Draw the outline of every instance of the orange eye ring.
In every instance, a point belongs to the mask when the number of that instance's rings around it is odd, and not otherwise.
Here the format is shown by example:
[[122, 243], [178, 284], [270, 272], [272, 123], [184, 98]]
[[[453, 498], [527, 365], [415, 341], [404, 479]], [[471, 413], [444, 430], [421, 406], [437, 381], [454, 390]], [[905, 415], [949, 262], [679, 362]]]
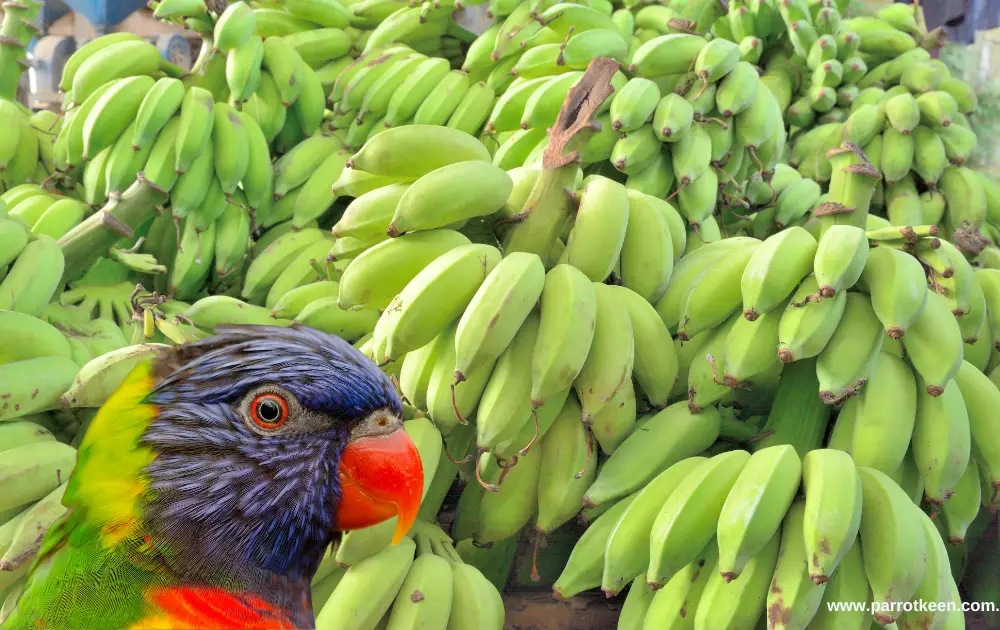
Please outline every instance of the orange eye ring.
[[251, 418], [259, 427], [266, 429], [274, 429], [280, 427], [288, 419], [288, 407], [287, 403], [281, 396], [271, 393], [264, 393], [257, 396], [252, 400], [249, 410]]

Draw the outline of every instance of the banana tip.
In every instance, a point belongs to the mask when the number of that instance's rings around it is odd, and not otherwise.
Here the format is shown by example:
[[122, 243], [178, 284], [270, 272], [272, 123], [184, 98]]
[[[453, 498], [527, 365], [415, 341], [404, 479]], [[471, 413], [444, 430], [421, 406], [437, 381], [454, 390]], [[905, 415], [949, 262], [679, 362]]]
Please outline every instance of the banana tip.
[[887, 334], [890, 338], [898, 340], [904, 336], [904, 329], [897, 327], [891, 327], [886, 329]]
[[786, 349], [782, 349], [778, 351], [778, 359], [784, 363], [790, 363], [794, 361], [794, 358], [790, 350]]
[[738, 575], [736, 572], [730, 571], [724, 571], [719, 573], [727, 584], [731, 582], [736, 579], [737, 579]]
[[926, 389], [928, 394], [933, 397], [937, 397], [942, 395], [944, 391], [944, 387], [936, 385], [928, 385]]
[[756, 320], [760, 316], [755, 310], [751, 308], [744, 311], [743, 315], [745, 319], [752, 322]]
[[825, 575], [821, 574], [812, 574], [812, 572], [809, 576], [812, 582], [817, 585], [821, 585], [827, 583], [829, 579], [829, 577]]

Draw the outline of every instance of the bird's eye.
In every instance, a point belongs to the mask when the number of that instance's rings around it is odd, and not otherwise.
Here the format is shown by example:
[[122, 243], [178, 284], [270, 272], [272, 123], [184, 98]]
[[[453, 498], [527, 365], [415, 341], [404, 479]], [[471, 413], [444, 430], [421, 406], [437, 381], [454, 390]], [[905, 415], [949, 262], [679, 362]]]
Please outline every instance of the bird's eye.
[[260, 427], [266, 429], [274, 429], [280, 427], [287, 419], [289, 414], [287, 402], [279, 395], [272, 393], [264, 393], [255, 397], [251, 403], [249, 411], [252, 420]]

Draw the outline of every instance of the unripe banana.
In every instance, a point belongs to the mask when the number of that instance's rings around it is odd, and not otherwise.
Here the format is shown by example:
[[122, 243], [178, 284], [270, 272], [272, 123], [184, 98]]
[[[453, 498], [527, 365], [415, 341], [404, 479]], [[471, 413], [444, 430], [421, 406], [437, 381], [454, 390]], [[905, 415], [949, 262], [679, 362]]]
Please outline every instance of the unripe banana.
[[717, 110], [725, 117], [733, 116], [741, 113], [748, 108], [755, 98], [759, 76], [754, 66], [746, 62], [738, 62], [720, 83], [715, 95]]
[[920, 125], [913, 129], [914, 147], [914, 158], [912, 168], [928, 186], [933, 186], [941, 177], [948, 164], [948, 160], [944, 145], [937, 133], [928, 127]]
[[[909, 359], [914, 368], [925, 382], [928, 393], [932, 396], [940, 395], [948, 383], [959, 370], [962, 364], [961, 340], [962, 334], [946, 300], [932, 291], [928, 291], [925, 306], [921, 313], [908, 329], [903, 341]], [[931, 351], [932, 344], [937, 350]]]
[[215, 154], [214, 167], [224, 194], [229, 198], [247, 173], [249, 161], [249, 137], [243, 121], [234, 108], [225, 103], [216, 103], [213, 107], [214, 124], [213, 129], [213, 143]]
[[84, 159], [93, 158], [104, 149], [112, 145], [132, 120], [136, 117], [144, 98], [154, 85], [153, 79], [145, 75], [125, 78], [115, 82], [110, 88], [104, 91], [87, 115], [82, 127], [83, 151]]
[[[671, 494], [694, 470], [708, 460], [703, 457], [689, 457], [671, 466], [651, 480], [642, 490], [638, 491], [610, 533], [605, 550], [603, 575], [601, 586], [606, 595], [615, 596], [633, 579], [640, 575], [649, 562], [649, 536], [658, 513]], [[645, 582], [638, 587], [648, 589]]]
[[896, 339], [900, 338], [921, 313], [925, 304], [927, 291], [924, 270], [916, 259], [892, 247], [878, 247], [871, 251], [863, 273], [862, 278], [872, 299], [872, 305], [890, 337]]
[[[678, 189], [678, 208], [684, 216], [692, 230], [700, 231], [702, 223], [706, 223], [711, 219], [716, 206], [719, 193], [719, 179], [716, 169], [710, 167], [702, 171], [689, 183]], [[702, 237], [704, 241], [708, 237]]]
[[980, 465], [981, 485], [983, 489], [982, 499], [983, 505], [994, 504], [1000, 491], [1000, 450], [989, 438], [990, 432], [996, 429], [997, 418], [990, 406], [1000, 401], [1000, 393], [990, 379], [968, 362], [964, 362], [955, 379], [962, 393], [968, 415], [973, 446]]
[[340, 302], [342, 309], [363, 305], [373, 308], [381, 308], [387, 305], [417, 274], [425, 266], [442, 254], [455, 248], [469, 243], [468, 239], [459, 233], [449, 230], [431, 230], [381, 242], [353, 259], [344, 272], [340, 282]]
[[724, 351], [721, 357], [712, 357], [718, 364], [713, 374], [713, 379], [730, 387], [740, 387], [752, 385], [756, 377], [763, 376], [776, 369], [780, 370], [780, 361], [775, 352], [778, 342], [778, 329], [785, 305], [780, 305], [772, 310], [761, 314], [754, 319], [739, 318], [734, 321], [724, 343]]
[[718, 571], [727, 582], [737, 579], [746, 563], [765, 548], [770, 540], [776, 536], [784, 515], [791, 505], [799, 483], [802, 465], [794, 448], [788, 445], [782, 445], [762, 449], [754, 453], [747, 462], [725, 500], [718, 520], [717, 537], [719, 548]]
[[38, 316], [49, 302], [59, 287], [65, 264], [63, 254], [57, 242], [49, 236], [37, 235], [22, 248], [0, 284], [0, 309], [20, 312], [33, 316]]
[[479, 140], [459, 130], [428, 125], [414, 124], [389, 129], [375, 136], [353, 156], [348, 164], [350, 170], [366, 171], [371, 174], [393, 177], [399, 180], [414, 180], [430, 172], [453, 163], [471, 160], [492, 161], [488, 150]]
[[662, 97], [653, 114], [653, 131], [661, 141], [670, 143], [679, 141], [692, 125], [694, 110], [690, 102], [680, 95], [674, 93], [670, 93]]
[[616, 295], [609, 287], [595, 283], [596, 315], [593, 340], [589, 353], [574, 383], [583, 411], [582, 420], [586, 422], [612, 400], [630, 377], [634, 360], [634, 343], [631, 324], [624, 306], [617, 300]]
[[651, 196], [635, 193], [628, 193], [629, 213], [625, 236], [622, 246], [619, 261], [622, 284], [643, 297], [650, 303], [658, 302], [665, 291], [673, 269], [674, 256], [672, 233], [665, 213]]
[[[864, 546], [864, 562], [867, 576], [873, 592], [873, 601], [881, 606], [909, 601], [917, 591], [926, 569], [926, 540], [916, 507], [893, 480], [877, 470], [861, 467], [858, 471], [861, 481], [863, 504], [860, 531]], [[880, 608], [875, 617], [880, 624], [891, 624], [897, 616], [892, 610]]]
[[180, 113], [180, 122], [177, 134], [174, 165], [178, 175], [189, 169], [196, 159], [205, 152], [212, 137], [212, 132], [214, 124], [213, 109], [213, 98], [210, 91], [197, 87], [190, 87], [187, 92], [181, 106]]
[[793, 226], [765, 239], [759, 248], [754, 251], [743, 273], [741, 280], [741, 293], [743, 304], [743, 316], [752, 322], [761, 314], [770, 311], [786, 300], [807, 274], [811, 273], [817, 246], [816, 241], [804, 228]]
[[677, 462], [700, 453], [718, 437], [720, 417], [718, 410], [713, 407], [707, 407], [699, 414], [692, 414], [685, 400], [668, 407], [643, 423], [641, 431], [635, 431], [618, 447], [598, 473], [594, 482], [587, 491], [584, 501], [584, 507], [597, 507], [611, 503], [642, 487], [661, 472]]
[[651, 405], [658, 408], [665, 406], [678, 375], [678, 362], [675, 351], [669, 332], [653, 307], [636, 293], [626, 288], [613, 288], [624, 304], [632, 327], [635, 351], [633, 375]]
[[408, 352], [427, 345], [463, 312], [476, 291], [500, 260], [499, 251], [489, 246], [471, 244], [458, 247], [442, 255], [418, 273], [399, 295], [397, 308], [390, 308], [382, 318], [390, 317], [394, 323], [386, 334], [385, 357], [378, 357], [379, 361], [396, 360]]
[[647, 618], [650, 628], [692, 628], [694, 621], [691, 611], [696, 611], [701, 597], [712, 575], [714, 575], [718, 553], [717, 545], [709, 543], [696, 560], [680, 571], [660, 589], [655, 592], [647, 613]]
[[807, 560], [809, 578], [817, 584], [826, 584], [830, 578], [836, 576], [836, 570], [845, 556], [855, 544], [862, 514], [862, 494], [860, 482], [854, 462], [848, 454], [842, 451], [830, 449], [818, 449], [808, 453], [802, 463], [802, 474], [805, 497], [803, 519], [804, 550]]
[[660, 100], [660, 90], [656, 83], [648, 79], [638, 77], [630, 80], [621, 91], [614, 95], [611, 102], [612, 127], [620, 133], [625, 134], [637, 130], [650, 120]]
[[686, 72], [693, 64], [702, 50], [708, 43], [700, 36], [684, 33], [665, 35], [651, 39], [638, 48], [633, 55], [629, 71], [638, 76], [651, 77], [660, 76], [666, 74], [676, 74]]
[[969, 462], [971, 442], [968, 413], [958, 385], [950, 381], [939, 396], [931, 396], [922, 387], [918, 389], [916, 420], [911, 441], [911, 450], [924, 482], [925, 496], [931, 504], [939, 504], [951, 497], [953, 487], [965, 472]]
[[884, 331], [869, 299], [860, 293], [848, 293], [844, 309], [836, 330], [818, 357], [817, 372], [820, 388], [819, 397], [828, 404], [838, 404], [847, 398], [855, 395], [866, 382], [874, 367], [880, 352]]
[[880, 167], [887, 183], [894, 183], [902, 179], [907, 175], [914, 160], [915, 143], [913, 134], [902, 134], [893, 127], [887, 127], [883, 133], [882, 157]]
[[706, 86], [711, 83], [715, 83], [729, 74], [739, 63], [739, 47], [734, 42], [720, 38], [711, 41], [701, 50], [695, 60], [694, 71], [697, 77], [701, 79]]
[[532, 383], [531, 400], [534, 407], [540, 407], [553, 395], [570, 387], [582, 369], [593, 339], [597, 310], [594, 286], [584, 274], [571, 265], [557, 265], [546, 276], [541, 298], [541, 318], [539, 339], [532, 359]]
[[681, 314], [677, 332], [678, 339], [686, 340], [701, 332], [714, 327], [726, 320], [742, 303], [740, 287], [742, 277], [752, 255], [759, 248], [750, 246], [736, 249], [726, 254], [719, 260], [708, 267], [698, 279], [687, 295]]
[[819, 240], [814, 263], [814, 272], [820, 287], [819, 296], [826, 298], [831, 297], [844, 290], [851, 288], [861, 276], [868, 258], [868, 244], [866, 235], [863, 229], [845, 225], [836, 225], [829, 228]]
[[976, 177], [973, 171], [966, 167], [947, 167], [942, 171], [938, 187], [947, 202], [948, 207], [947, 220], [949, 228], [953, 233], [960, 229], [977, 231], [982, 227], [987, 216], [986, 196], [980, 179]]
[[425, 175], [409, 186], [400, 199], [388, 228], [389, 236], [395, 236], [414, 230], [426, 230], [444, 226], [464, 220], [492, 214], [499, 209], [508, 198], [514, 184], [506, 172], [490, 163], [478, 161], [469, 161], [449, 165]]
[[601, 282], [610, 274], [619, 257], [626, 234], [629, 215], [629, 201], [627, 191], [624, 186], [604, 177], [597, 177], [584, 188], [573, 229], [570, 235], [560, 261], [571, 264], [581, 270], [594, 282]]
[[713, 457], [702, 463], [682, 480], [664, 503], [653, 524], [650, 539], [650, 563], [647, 573], [647, 581], [654, 589], [658, 588], [697, 557], [700, 552], [714, 537], [719, 516], [727, 496], [750, 457], [746, 451], [733, 451]]
[[712, 143], [710, 136], [702, 124], [693, 124], [681, 137], [671, 152], [674, 172], [678, 182], [687, 186], [710, 168]]
[[150, 75], [162, 69], [164, 62], [159, 50], [154, 46], [144, 41], [117, 41], [91, 54], [79, 67], [73, 77], [71, 95], [72, 103], [80, 104], [102, 87], [119, 79], [144, 75]]
[[816, 356], [821, 353], [837, 329], [846, 305], [846, 292], [842, 291], [834, 294], [832, 298], [816, 302], [808, 298], [817, 294], [819, 286], [814, 274], [804, 279], [792, 297], [791, 301], [782, 314], [778, 332], [778, 357], [786, 363]]
[[396, 207], [410, 184], [396, 183], [379, 187], [373, 190], [357, 196], [347, 207], [339, 221], [333, 226], [333, 234], [338, 238], [352, 237], [364, 240], [375, 239], [385, 235]]
[[635, 495], [621, 499], [591, 523], [577, 542], [560, 575], [553, 586], [553, 591], [556, 596], [566, 599], [586, 590], [600, 586], [604, 561], [604, 553], [609, 535], [633, 499]]
[[[508, 473], [499, 488], [485, 493], [481, 501], [478, 527], [473, 539], [480, 544], [486, 544], [507, 538], [517, 533], [529, 520], [537, 508], [537, 495], [538, 477], [541, 460], [541, 449], [533, 449], [521, 456], [517, 463]], [[483, 478], [491, 482], [497, 482], [500, 472], [499, 467], [493, 464]], [[491, 457], [488, 453], [483, 457]]]
[[960, 125], [956, 124], [947, 127], [937, 128], [936, 131], [944, 146], [947, 157], [952, 164], [961, 165], [970, 159], [977, 146], [978, 140], [976, 134], [969, 129]]
[[632, 380], [625, 381], [615, 394], [597, 413], [586, 418], [585, 422], [605, 454], [610, 456], [632, 432], [637, 419], [637, 406], [635, 389]]
[[419, 533], [414, 536], [417, 549], [417, 556], [410, 567], [391, 608], [387, 629], [398, 630], [423, 626], [444, 627], [450, 614], [454, 588], [454, 579], [451, 565], [448, 560], [433, 553], [430, 538]]
[[964, 542], [968, 528], [975, 518], [979, 511], [982, 498], [982, 491], [978, 465], [974, 457], [969, 459], [969, 463], [965, 471], [953, 487], [953, 496], [941, 506], [945, 521], [949, 543], [956, 545]]
[[[509, 345], [499, 357], [481, 398], [476, 417], [477, 446], [481, 451], [493, 450], [501, 443], [517, 436], [522, 427], [532, 419], [532, 409], [530, 395], [532, 381], [529, 366], [532, 359], [532, 352], [538, 338], [539, 318], [534, 314], [529, 314], [520, 327]], [[529, 444], [521, 446], [527, 448]]]
[[390, 547], [351, 566], [326, 603], [316, 616], [316, 627], [331, 630], [335, 628], [361, 628], [374, 627], [392, 604], [412, 564], [415, 545], [412, 540], [405, 538], [398, 544]]
[[60, 442], [44, 441], [24, 445], [0, 453], [0, 479], [4, 480], [9, 488], [0, 504], [4, 510], [24, 505], [41, 499], [64, 483], [72, 471], [76, 460], [76, 449]]
[[910, 133], [920, 124], [920, 110], [915, 98], [910, 93], [903, 93], [892, 97], [886, 101], [885, 106], [888, 123], [899, 132], [905, 135]]
[[[539, 473], [537, 529], [542, 532], [551, 532], [574, 517], [580, 511], [582, 497], [596, 475], [596, 466], [588, 465], [589, 459], [595, 456], [593, 443], [586, 435], [587, 428], [580, 422], [580, 407], [574, 396], [570, 395], [542, 440], [541, 447], [541, 460]], [[584, 474], [576, 476], [582, 470]]]
[[417, 125], [445, 125], [472, 85], [470, 78], [465, 72], [453, 70], [440, 81], [436, 88], [423, 102], [414, 114], [413, 122]]
[[855, 415], [852, 433], [846, 438], [851, 452], [858, 464], [880, 470], [888, 474], [898, 469], [904, 457], [914, 425], [916, 410], [916, 385], [912, 369], [904, 361], [884, 351], [878, 359], [869, 381], [853, 407]]
[[808, 561], [807, 550], [804, 544], [804, 520], [805, 506], [802, 500], [793, 505], [785, 517], [782, 527], [780, 547], [775, 570], [767, 597], [768, 627], [773, 628], [805, 628], [819, 609], [826, 587], [825, 583], [814, 584], [804, 566]]
[[703, 273], [712, 265], [734, 249], [743, 248], [757, 248], [761, 242], [756, 239], [745, 237], [736, 237], [717, 241], [703, 246], [693, 252], [688, 252], [677, 261], [666, 291], [663, 297], [656, 305], [656, 309], [669, 329], [676, 330], [689, 294]]

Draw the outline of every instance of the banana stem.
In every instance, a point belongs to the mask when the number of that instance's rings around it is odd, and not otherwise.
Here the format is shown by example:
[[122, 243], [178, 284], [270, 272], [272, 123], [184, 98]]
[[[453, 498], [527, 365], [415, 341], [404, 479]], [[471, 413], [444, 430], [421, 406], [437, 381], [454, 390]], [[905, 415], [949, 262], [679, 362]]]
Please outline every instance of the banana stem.
[[598, 57], [591, 61], [584, 75], [567, 95], [554, 125], [549, 131], [549, 143], [543, 155], [541, 173], [518, 217], [518, 222], [510, 229], [505, 246], [505, 252], [520, 251], [538, 254], [546, 264], [554, 242], [573, 209], [568, 192], [575, 180], [581, 153], [592, 134], [600, 129], [599, 124], [591, 121], [603, 102], [612, 94], [611, 79], [618, 69], [618, 63], [608, 57]]
[[784, 367], [772, 407], [760, 438], [753, 440], [757, 449], [783, 444], [788, 444], [796, 448], [797, 453], [802, 457], [810, 450], [821, 448], [829, 421], [831, 406], [824, 403], [818, 395], [819, 387], [815, 369], [816, 359], [805, 359], [788, 364]]
[[10, 41], [0, 41], [0, 99], [13, 101], [16, 97], [17, 89], [22, 71], [20, 62], [24, 49], [18, 42]]
[[724, 413], [721, 420], [719, 433], [720, 437], [736, 442], [743, 443], [749, 443], [759, 435], [759, 427], [754, 426], [750, 423], [738, 420]]
[[146, 181], [140, 173], [139, 179], [117, 200], [111, 201], [103, 208], [89, 217], [65, 235], [58, 241], [65, 257], [64, 283], [82, 276], [99, 258], [106, 255], [112, 246], [124, 237], [133, 237], [136, 229], [156, 212], [156, 206], [165, 203], [167, 195], [163, 190]]

